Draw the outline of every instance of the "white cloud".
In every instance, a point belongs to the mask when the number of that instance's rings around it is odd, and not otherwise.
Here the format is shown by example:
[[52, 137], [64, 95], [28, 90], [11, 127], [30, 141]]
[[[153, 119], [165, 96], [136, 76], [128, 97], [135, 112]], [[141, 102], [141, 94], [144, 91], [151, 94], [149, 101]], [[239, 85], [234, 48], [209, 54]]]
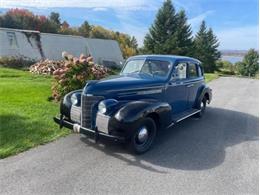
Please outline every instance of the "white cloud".
[[93, 8], [93, 11], [107, 11], [108, 9], [109, 8], [100, 7], [96, 7], [98, 8]]
[[206, 19], [207, 17], [215, 12], [214, 10], [209, 10], [205, 12], [192, 18], [188, 20], [188, 22], [191, 26], [193, 30], [193, 33], [195, 33], [198, 29], [202, 21]]
[[29, 7], [42, 8], [65, 7], [71, 7], [90, 8], [101, 9], [108, 8], [117, 9], [136, 10], [145, 9], [143, 10], [150, 9], [155, 9], [154, 4], [148, 0], [95, 0], [60, 0], [62, 1], [56, 0], [4, 0], [0, 0], [0, 7], [3, 8], [25, 8]]
[[216, 31], [216, 34], [220, 42], [220, 49], [241, 49], [246, 50], [250, 48], [253, 48], [258, 49], [259, 47], [258, 43], [259, 39], [258, 36], [259, 32], [259, 28], [257, 24], [256, 26], [249, 26], [234, 28], [227, 29], [219, 31]]
[[141, 46], [143, 45], [143, 40], [145, 35], [148, 31], [148, 28], [140, 19], [136, 18], [135, 12], [129, 11], [123, 11], [121, 10], [116, 12], [116, 15], [120, 23], [120, 29], [117, 29], [118, 31], [127, 33], [128, 34], [132, 36], [135, 36], [138, 42], [138, 45]]

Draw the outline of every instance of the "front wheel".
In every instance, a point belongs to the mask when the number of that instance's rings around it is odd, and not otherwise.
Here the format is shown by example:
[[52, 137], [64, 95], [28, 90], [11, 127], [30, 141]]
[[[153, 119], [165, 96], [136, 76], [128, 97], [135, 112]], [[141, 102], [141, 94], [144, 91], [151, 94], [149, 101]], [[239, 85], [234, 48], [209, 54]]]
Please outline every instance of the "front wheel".
[[198, 112], [195, 116], [199, 118], [203, 116], [204, 114], [205, 113], [207, 100], [205, 96], [204, 97], [201, 101], [199, 106], [200, 112]]
[[154, 120], [148, 117], [139, 121], [136, 126], [133, 134], [131, 137], [129, 145], [130, 146], [130, 150], [138, 154], [140, 154], [144, 153], [150, 149], [153, 143], [156, 136], [156, 131], [157, 131], [155, 122], [154, 121]]

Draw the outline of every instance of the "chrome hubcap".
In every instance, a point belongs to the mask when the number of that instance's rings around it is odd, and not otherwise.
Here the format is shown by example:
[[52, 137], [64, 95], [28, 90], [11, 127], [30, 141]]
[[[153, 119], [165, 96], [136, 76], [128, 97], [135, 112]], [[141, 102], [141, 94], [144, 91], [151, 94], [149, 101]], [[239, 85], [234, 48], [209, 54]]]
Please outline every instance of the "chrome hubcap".
[[205, 107], [204, 106], [204, 103], [202, 101], [201, 103], [201, 108]]
[[138, 141], [142, 143], [146, 141], [148, 137], [148, 129], [147, 131], [146, 127], [142, 127], [139, 132], [138, 135]]

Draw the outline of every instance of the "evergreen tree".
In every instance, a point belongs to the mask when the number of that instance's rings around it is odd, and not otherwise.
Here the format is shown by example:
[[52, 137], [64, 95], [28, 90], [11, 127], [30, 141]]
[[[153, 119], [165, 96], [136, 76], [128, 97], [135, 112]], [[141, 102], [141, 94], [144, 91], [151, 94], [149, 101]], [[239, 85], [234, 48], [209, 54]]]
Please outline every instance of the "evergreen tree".
[[136, 39], [135, 36], [133, 36], [130, 41], [130, 46], [135, 49], [137, 50], [138, 48], [138, 44]]
[[89, 37], [90, 35], [91, 29], [92, 29], [88, 22], [87, 21], [83, 21], [85, 22], [80, 26], [78, 30], [80, 35], [85, 37]]
[[217, 68], [216, 62], [220, 57], [220, 53], [217, 49], [219, 45], [218, 39], [217, 38], [213, 33], [212, 29], [207, 30], [207, 29], [205, 21], [202, 21], [200, 28], [195, 37], [194, 42], [194, 56], [200, 60], [204, 69], [205, 72], [213, 72], [218, 69]]
[[259, 65], [259, 56], [258, 52], [253, 49], [250, 49], [246, 55], [245, 55], [243, 60], [242, 62], [237, 64], [239, 73], [244, 76], [256, 76], [257, 73], [258, 75]]
[[170, 53], [181, 55], [185, 55], [189, 56], [192, 55], [193, 49], [192, 33], [191, 28], [189, 24], [187, 24], [187, 18], [184, 10], [181, 10], [177, 15], [177, 30], [173, 36], [172, 36], [174, 41], [171, 41], [171, 42], [176, 48]]
[[51, 12], [50, 15], [50, 17], [49, 17], [51, 21], [55, 23], [58, 27], [61, 25], [60, 17], [59, 13], [55, 12]]
[[217, 35], [214, 35], [212, 28], [209, 28], [209, 30], [207, 34], [208, 35], [209, 47], [210, 45], [209, 49], [212, 56], [212, 59], [214, 63], [213, 62], [214, 67], [214, 71], [216, 67], [216, 62], [221, 56], [221, 54], [219, 50], [218, 51], [219, 43], [219, 42], [216, 36]]
[[149, 30], [149, 33], [145, 36], [144, 43], [144, 49], [143, 49], [145, 53], [156, 53], [165, 54], [186, 55], [192, 55], [193, 48], [192, 33], [190, 25], [187, 22], [187, 18], [184, 10], [182, 10], [176, 14], [174, 7], [171, 0], [166, 0], [163, 5], [159, 10], [156, 16], [154, 23]]
[[144, 50], [148, 53], [155, 53], [168, 54], [172, 52], [174, 48], [174, 47], [169, 40], [172, 39], [172, 35], [176, 32], [176, 15], [175, 10], [172, 4], [171, 0], [166, 0], [163, 4], [163, 5], [159, 10], [156, 16], [156, 18], [153, 25], [150, 27], [149, 32], [145, 37], [144, 42]]

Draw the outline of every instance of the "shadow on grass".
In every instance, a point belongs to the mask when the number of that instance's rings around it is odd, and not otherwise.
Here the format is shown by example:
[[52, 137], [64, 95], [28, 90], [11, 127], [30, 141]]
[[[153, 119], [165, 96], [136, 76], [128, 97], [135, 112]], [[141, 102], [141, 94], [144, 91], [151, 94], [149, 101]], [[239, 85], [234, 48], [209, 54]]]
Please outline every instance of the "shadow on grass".
[[[85, 137], [81, 138], [84, 143], [101, 151], [120, 160], [125, 161], [128, 165], [141, 167], [150, 171], [166, 173], [158, 167], [186, 170], [202, 170], [214, 168], [224, 162], [226, 152], [226, 148], [242, 143], [242, 142], [257, 141], [259, 136], [258, 129], [258, 117], [245, 113], [229, 110], [209, 107], [204, 117], [200, 119], [190, 118], [176, 125], [172, 128], [163, 130], [158, 133], [156, 142], [151, 150], [142, 155], [134, 155], [129, 158], [127, 151], [113, 142], [103, 141], [96, 145], [92, 140]], [[252, 148], [251, 158], [258, 159], [258, 144], [254, 146], [257, 148]]]
[[42, 144], [46, 142], [51, 140], [55, 133], [46, 123], [39, 121], [35, 122], [29, 118], [14, 114], [8, 114], [6, 115], [0, 115], [0, 158], [4, 158], [11, 155], [16, 154], [27, 149], [39, 144]]

